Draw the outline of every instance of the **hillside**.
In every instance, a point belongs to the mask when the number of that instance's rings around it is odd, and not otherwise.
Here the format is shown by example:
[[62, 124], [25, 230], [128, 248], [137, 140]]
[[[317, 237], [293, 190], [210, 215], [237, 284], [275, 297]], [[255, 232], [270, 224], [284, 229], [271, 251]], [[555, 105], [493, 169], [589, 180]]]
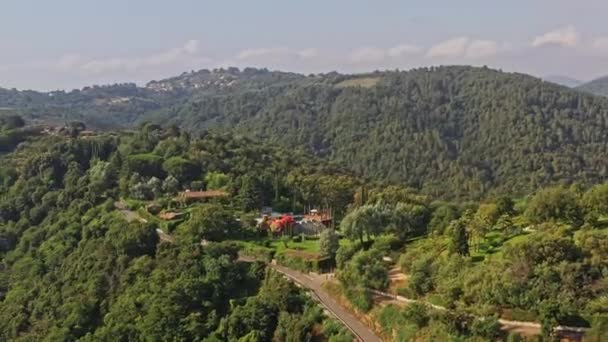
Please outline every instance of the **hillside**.
[[608, 116], [608, 100], [571, 90], [527, 75], [502, 72], [485, 68], [451, 66], [419, 69], [403, 72], [378, 72], [360, 75], [344, 75], [336, 73], [309, 76], [255, 69], [226, 69], [186, 73], [175, 78], [151, 82], [145, 87], [122, 85], [92, 88], [67, 93], [49, 94], [15, 92], [0, 98], [0, 107], [16, 107], [39, 119], [78, 119], [97, 127], [112, 126], [132, 126], [144, 121], [178, 125], [195, 134], [209, 130], [232, 130], [257, 140], [275, 143], [291, 148], [307, 150], [347, 167], [362, 176], [377, 180], [404, 183], [423, 190], [428, 194], [452, 198], [474, 198], [501, 193], [524, 194], [528, 189], [556, 182], [601, 182], [608, 176], [604, 161], [608, 155], [606, 128]]
[[[28, 137], [0, 159], [0, 341], [137, 341], [142, 340], [227, 341], [354, 341], [347, 329], [328, 317], [303, 288], [309, 288], [342, 313], [358, 313], [349, 320], [369, 325], [385, 341], [521, 341], [523, 335], [532, 340], [558, 338], [571, 331], [555, 330], [559, 324], [587, 328], [586, 341], [604, 341], [608, 310], [608, 246], [607, 242], [608, 182], [585, 189], [579, 186], [540, 189], [527, 200], [517, 202], [507, 196], [485, 202], [438, 202], [407, 188], [366, 182], [313, 156], [227, 134], [204, 134], [196, 138], [176, 128], [149, 124], [128, 132], [56, 134], [46, 133]], [[28, 124], [18, 116], [0, 121], [1, 129], [16, 129]], [[522, 332], [504, 323], [504, 319], [522, 321], [515, 325], [536, 327]], [[304, 287], [298, 288], [274, 271], [288, 274]], [[390, 292], [401, 297], [373, 296], [374, 291]], [[309, 208], [329, 209], [320, 215]], [[335, 270], [335, 277], [319, 273]]]
[[579, 86], [584, 83], [580, 81], [571, 77], [559, 75], [552, 75], [544, 77], [543, 78], [544, 80], [571, 88], [574, 88]]
[[[318, 162], [314, 158], [259, 145], [238, 137], [209, 135], [203, 138], [192, 138], [176, 129], [164, 130], [151, 124], [136, 132], [78, 136], [45, 135], [33, 137], [13, 151], [0, 157], [0, 341], [133, 341], [137, 340], [230, 341], [305, 340], [313, 335], [325, 341], [333, 336], [341, 341], [352, 341], [345, 329], [325, 316], [319, 307], [299, 289], [261, 264], [238, 262], [238, 246], [232, 239], [250, 239], [260, 234], [253, 219], [261, 207], [271, 205], [278, 210], [302, 210], [304, 204], [319, 203], [321, 197], [338, 212], [351, 202], [357, 180]], [[205, 202], [183, 203], [175, 198], [186, 189], [211, 189], [226, 195]], [[157, 218], [154, 206], [181, 213], [176, 220]], [[202, 246], [202, 238], [211, 242]]]
[[[307, 78], [292, 85], [271, 87], [225, 96], [207, 96], [191, 100], [185, 105], [158, 118], [158, 122], [172, 122], [193, 131], [212, 129], [233, 129], [258, 139], [275, 142], [294, 148], [305, 148], [347, 166], [359, 174], [375, 179], [406, 183], [432, 194], [450, 197], [472, 197], [501, 192], [520, 193], [543, 184], [564, 181], [596, 182], [607, 176], [603, 161], [607, 156], [606, 120], [608, 113], [608, 101], [574, 91], [521, 74], [510, 74], [482, 68], [460, 67], [441, 67], [403, 72], [391, 72], [360, 76], [328, 75]], [[354, 80], [363, 77], [367, 86], [358, 86]], [[376, 79], [370, 87], [370, 78]]]
[[577, 87], [577, 89], [593, 94], [601, 96], [608, 96], [608, 75], [591, 81], [583, 84]]

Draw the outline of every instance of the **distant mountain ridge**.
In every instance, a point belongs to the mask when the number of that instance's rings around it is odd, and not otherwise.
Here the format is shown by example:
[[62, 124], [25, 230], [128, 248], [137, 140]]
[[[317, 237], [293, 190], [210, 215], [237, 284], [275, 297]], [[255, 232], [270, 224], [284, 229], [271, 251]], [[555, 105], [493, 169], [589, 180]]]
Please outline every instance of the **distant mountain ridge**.
[[604, 76], [583, 84], [577, 87], [578, 90], [584, 91], [593, 94], [601, 96], [608, 96], [608, 76]]
[[584, 83], [584, 82], [574, 78], [568, 76], [558, 75], [551, 75], [543, 77], [544, 80], [561, 85], [571, 88], [574, 88], [579, 86]]
[[373, 179], [407, 184], [433, 195], [454, 198], [473, 198], [502, 193], [525, 194], [530, 189], [557, 182], [598, 182], [606, 180], [608, 173], [608, 99], [569, 89], [528, 75], [467, 66], [446, 66], [403, 71], [391, 71], [354, 75], [334, 73], [310, 75], [270, 71], [265, 69], [223, 69], [185, 73], [177, 77], [150, 82], [144, 88], [129, 84], [86, 88], [80, 91], [45, 93], [0, 90], [0, 107], [13, 107], [38, 120], [51, 122], [80, 120], [96, 128], [132, 127], [146, 121], [167, 125], [175, 124], [194, 134], [215, 130], [228, 131], [294, 149], [306, 150], [345, 166], [360, 175]]

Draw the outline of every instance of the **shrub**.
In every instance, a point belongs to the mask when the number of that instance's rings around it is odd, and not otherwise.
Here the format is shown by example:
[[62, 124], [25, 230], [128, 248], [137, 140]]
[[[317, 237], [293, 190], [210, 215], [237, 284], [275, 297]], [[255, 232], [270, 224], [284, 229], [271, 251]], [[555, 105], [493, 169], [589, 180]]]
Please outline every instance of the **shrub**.
[[433, 281], [432, 258], [425, 258], [416, 261], [413, 263], [410, 272], [409, 285], [410, 289], [414, 291], [418, 295], [423, 295], [431, 291], [434, 286]]
[[492, 341], [497, 340], [502, 334], [501, 325], [496, 316], [491, 316], [474, 320], [471, 326], [471, 332], [475, 335], [485, 338]]
[[408, 321], [414, 324], [418, 327], [423, 327], [427, 326], [430, 319], [425, 305], [420, 303], [411, 303], [404, 309], [402, 313], [404, 318]]
[[383, 331], [388, 334], [392, 333], [393, 330], [397, 328], [404, 323], [401, 315], [400, 314], [399, 307], [393, 304], [389, 304], [383, 308], [378, 315], [377, 319]]
[[406, 325], [399, 327], [399, 328], [396, 333], [395, 340], [398, 341], [415, 341], [415, 339], [416, 335], [419, 330], [419, 329], [416, 325], [412, 324], [406, 324]]
[[339, 269], [343, 268], [348, 261], [360, 250], [363, 248], [361, 244], [357, 243], [353, 243], [339, 247], [336, 253], [336, 264]]
[[263, 260], [269, 262], [273, 259], [275, 253], [274, 249], [266, 247], [258, 246], [242, 243], [240, 245], [242, 254], [259, 260]]
[[366, 289], [359, 287], [353, 287], [345, 289], [345, 295], [349, 300], [354, 307], [359, 310], [364, 312], [368, 312], [373, 306], [373, 300], [371, 294]]
[[331, 259], [327, 258], [312, 258], [305, 255], [299, 256], [293, 251], [285, 251], [275, 255], [278, 264], [291, 268], [304, 272], [313, 272], [320, 273], [326, 271], [332, 267], [333, 263]]

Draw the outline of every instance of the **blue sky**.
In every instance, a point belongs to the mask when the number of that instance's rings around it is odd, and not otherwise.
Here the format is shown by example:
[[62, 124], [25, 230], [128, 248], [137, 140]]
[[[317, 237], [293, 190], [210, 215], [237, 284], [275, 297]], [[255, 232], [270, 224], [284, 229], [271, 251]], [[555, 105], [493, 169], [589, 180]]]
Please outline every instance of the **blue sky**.
[[102, 1], [82, 0], [4, 0], [0, 12], [0, 86], [34, 89], [68, 89], [93, 84], [131, 81], [141, 83], [174, 75], [184, 71], [225, 66], [254, 66], [308, 73], [333, 71], [361, 72], [379, 69], [407, 69], [420, 66], [447, 64], [483, 65], [542, 76], [560, 74], [585, 80], [608, 74], [608, 29], [604, 17], [608, 10], [608, 1], [536, 0], [485, 1], [477, 0], [414, 0], [410, 1], [314, 0], [199, 1], [189, 0], [106, 0]]

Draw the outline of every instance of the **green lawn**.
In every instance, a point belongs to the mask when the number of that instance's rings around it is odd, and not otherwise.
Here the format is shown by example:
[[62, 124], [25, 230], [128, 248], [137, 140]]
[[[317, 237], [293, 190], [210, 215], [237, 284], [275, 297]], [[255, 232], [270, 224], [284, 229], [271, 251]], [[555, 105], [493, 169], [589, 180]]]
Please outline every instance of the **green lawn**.
[[[274, 249], [278, 254], [286, 250], [297, 250], [315, 253], [319, 253], [319, 240], [304, 240], [300, 242], [292, 241], [288, 241], [286, 247], [283, 241], [279, 238], [274, 239], [272, 238], [264, 238], [264, 239], [244, 241], [241, 243], [249, 244], [253, 246], [260, 246], [269, 248]], [[340, 239], [340, 246], [350, 243], [351, 242], [346, 239]]]
[[279, 253], [287, 249], [301, 250], [304, 251], [316, 253], [319, 252], [319, 240], [306, 240], [299, 242], [289, 241], [286, 248], [285, 244], [280, 240], [271, 240], [270, 244], [271, 248], [273, 248]]

